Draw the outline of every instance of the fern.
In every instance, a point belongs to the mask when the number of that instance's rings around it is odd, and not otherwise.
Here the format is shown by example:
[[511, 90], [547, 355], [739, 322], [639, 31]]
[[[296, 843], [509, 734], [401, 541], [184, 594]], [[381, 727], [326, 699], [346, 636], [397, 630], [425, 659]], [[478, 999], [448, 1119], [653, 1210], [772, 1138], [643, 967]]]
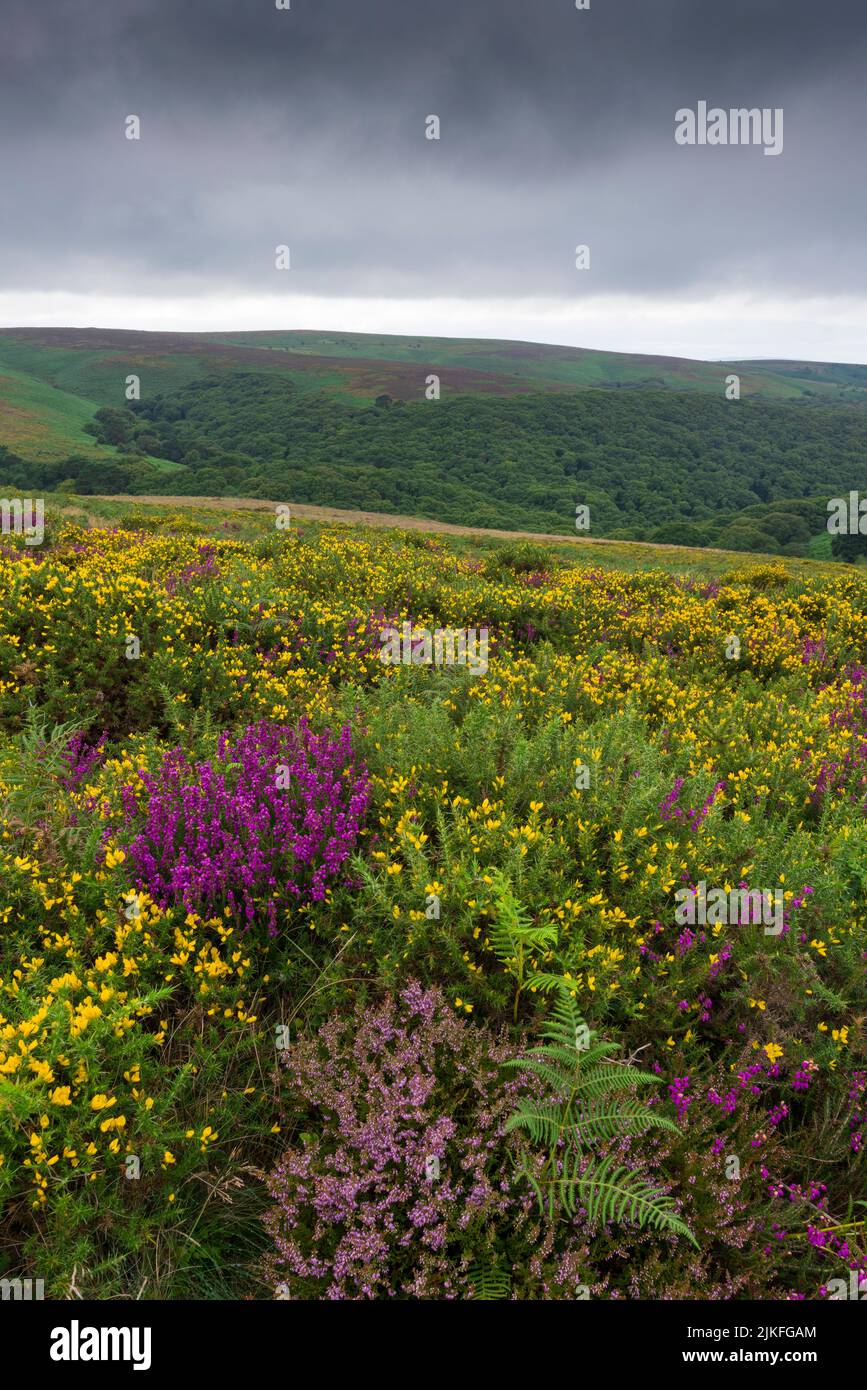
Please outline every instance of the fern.
[[511, 1290], [510, 1275], [488, 1263], [477, 1263], [469, 1269], [469, 1278], [472, 1290], [471, 1298], [475, 1301], [500, 1301], [508, 1298]]
[[59, 778], [68, 770], [64, 757], [71, 739], [87, 727], [87, 721], [82, 720], [49, 726], [46, 716], [32, 704], [28, 708], [23, 727], [15, 739], [0, 752], [0, 776], [4, 789], [3, 801], [5, 814], [31, 833], [51, 810], [57, 794]]
[[522, 1152], [518, 1170], [533, 1188], [541, 1211], [553, 1219], [558, 1210], [570, 1218], [580, 1204], [591, 1221], [602, 1224], [628, 1219], [646, 1227], [681, 1235], [697, 1244], [688, 1226], [679, 1218], [671, 1198], [640, 1175], [615, 1162], [613, 1154], [598, 1158], [591, 1153], [594, 1145], [653, 1128], [677, 1132], [676, 1123], [627, 1094], [643, 1086], [658, 1084], [657, 1077], [611, 1058], [617, 1046], [596, 1039], [581, 1016], [567, 980], [549, 986], [555, 1001], [540, 1031], [546, 1042], [503, 1064], [538, 1078], [545, 1084], [546, 1097], [524, 1099], [506, 1121], [506, 1132], [523, 1132], [530, 1146]]
[[501, 870], [490, 870], [489, 875], [492, 880], [496, 915], [490, 934], [491, 945], [500, 963], [515, 977], [516, 985], [512, 1018], [517, 1022], [520, 997], [527, 984], [526, 974], [528, 962], [538, 953], [544, 953], [557, 944], [558, 932], [556, 925], [534, 926], [514, 892], [507, 876]]

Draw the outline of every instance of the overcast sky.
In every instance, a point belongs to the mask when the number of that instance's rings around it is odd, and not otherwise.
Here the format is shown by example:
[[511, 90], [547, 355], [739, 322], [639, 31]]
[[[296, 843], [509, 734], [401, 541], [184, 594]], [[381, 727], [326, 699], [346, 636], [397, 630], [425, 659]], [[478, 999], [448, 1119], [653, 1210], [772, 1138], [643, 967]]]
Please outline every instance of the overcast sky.
[[[0, 67], [0, 323], [169, 329], [322, 328], [518, 338], [699, 357], [789, 356], [867, 362], [867, 0], [593, 0], [580, 12], [572, 0], [291, 0], [291, 10], [277, 10], [275, 0], [2, 0]], [[674, 141], [676, 111], [704, 100], [711, 107], [783, 108], [784, 151], [768, 157], [761, 146], [682, 146]], [[291, 270], [275, 269], [275, 247], [290, 247]], [[575, 269], [577, 244], [590, 246], [590, 270]], [[129, 115], [141, 118], [141, 140], [124, 136]], [[424, 138], [429, 115], [440, 117], [440, 140]]]

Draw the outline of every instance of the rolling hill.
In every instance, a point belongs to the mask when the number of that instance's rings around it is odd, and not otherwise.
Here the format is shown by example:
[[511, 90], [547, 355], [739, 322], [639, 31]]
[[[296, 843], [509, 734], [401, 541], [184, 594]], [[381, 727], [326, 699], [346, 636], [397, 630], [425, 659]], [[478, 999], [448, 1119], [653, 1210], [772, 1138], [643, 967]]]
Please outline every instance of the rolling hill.
[[[275, 497], [298, 502], [405, 513], [447, 522], [564, 533], [574, 529], [575, 503], [591, 505], [593, 534], [678, 543], [826, 555], [829, 543], [823, 522], [826, 499], [867, 483], [867, 366], [789, 361], [725, 363], [605, 352], [534, 343], [307, 331], [193, 334], [62, 328], [11, 328], [0, 331], [0, 481], [7, 486], [70, 487], [77, 491]], [[734, 371], [741, 380], [741, 401], [727, 401], [724, 381]], [[126, 401], [126, 382], [132, 374], [140, 380], [141, 400]], [[440, 399], [433, 405], [425, 396], [430, 375], [439, 379]]]
[[[219, 334], [160, 333], [89, 328], [6, 328], [0, 332], [0, 443], [41, 441], [43, 457], [59, 456], [56, 450], [82, 443], [78, 422], [88, 418], [79, 406], [125, 405], [125, 378], [132, 373], [141, 376], [143, 393], [150, 397], [210, 376], [239, 371], [273, 372], [290, 379], [300, 392], [324, 391], [362, 404], [384, 394], [406, 401], [423, 399], [426, 375], [439, 374], [443, 394], [507, 395], [584, 389], [701, 391], [721, 395], [728, 372], [740, 374], [742, 396], [779, 401], [867, 403], [867, 366], [793, 361], [721, 363], [680, 358], [617, 353], [525, 342], [296, 331]], [[69, 417], [66, 431], [52, 419], [42, 387], [51, 388], [55, 417]]]

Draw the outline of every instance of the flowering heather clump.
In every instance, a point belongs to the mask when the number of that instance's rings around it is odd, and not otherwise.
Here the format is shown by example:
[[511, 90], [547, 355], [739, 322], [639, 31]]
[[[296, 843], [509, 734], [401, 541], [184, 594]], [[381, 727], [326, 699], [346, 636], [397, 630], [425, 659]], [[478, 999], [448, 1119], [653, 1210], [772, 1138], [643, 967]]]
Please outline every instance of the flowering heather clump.
[[668, 822], [675, 818], [685, 818], [693, 831], [697, 831], [708, 817], [719, 793], [726, 789], [726, 780], [717, 781], [701, 807], [696, 809], [684, 809], [676, 805], [685, 779], [678, 776], [673, 786], [658, 808], [663, 821]]
[[171, 596], [175, 596], [178, 591], [192, 587], [196, 582], [218, 577], [220, 573], [213, 546], [203, 544], [198, 547], [198, 558], [184, 567], [180, 572], [168, 575], [165, 581], [166, 592]]
[[366, 768], [355, 764], [348, 725], [335, 740], [328, 734], [315, 735], [304, 721], [297, 730], [264, 722], [248, 726], [236, 740], [221, 734], [215, 762], [190, 763], [181, 748], [168, 752], [157, 775], [139, 772], [141, 787], [126, 785], [121, 793], [127, 826], [135, 827], [145, 798], [144, 822], [127, 847], [135, 881], [163, 907], [175, 904], [212, 911], [228, 909], [248, 926], [264, 911], [270, 931], [275, 933], [278, 904], [320, 900], [353, 849], [369, 800]]
[[456, 1016], [438, 990], [425, 991], [415, 982], [377, 1009], [358, 1008], [354, 1017], [334, 1015], [314, 1037], [299, 1038], [283, 1058], [289, 1105], [297, 1117], [296, 1141], [283, 1155], [268, 1182], [277, 1206], [265, 1220], [276, 1247], [267, 1264], [267, 1276], [294, 1298], [360, 1299], [390, 1297], [455, 1298], [468, 1296], [468, 1269], [483, 1258], [493, 1236], [493, 1223], [527, 1222], [532, 1202], [528, 1192], [513, 1193], [503, 1127], [521, 1083], [503, 1076], [498, 1065], [511, 1053]]
[[61, 776], [61, 783], [67, 791], [76, 791], [104, 761], [107, 735], [104, 731], [99, 740], [94, 744], [88, 744], [84, 733], [77, 733], [71, 738], [61, 759], [65, 769]]

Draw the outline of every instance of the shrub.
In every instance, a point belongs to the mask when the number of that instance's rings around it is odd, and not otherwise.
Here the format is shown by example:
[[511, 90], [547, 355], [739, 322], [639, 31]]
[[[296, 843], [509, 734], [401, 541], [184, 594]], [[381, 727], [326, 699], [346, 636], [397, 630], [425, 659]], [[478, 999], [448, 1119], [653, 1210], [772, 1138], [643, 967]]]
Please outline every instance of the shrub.
[[[621, 1101], [599, 1151], [602, 1165], [587, 1183], [602, 1200], [595, 1215], [573, 1204], [552, 1213], [535, 1199], [550, 1163], [545, 1143], [527, 1147], [527, 1135], [516, 1135], [515, 1115], [538, 1112], [545, 1082], [501, 1039], [456, 1014], [439, 991], [413, 982], [374, 1010], [357, 1004], [354, 1015], [336, 1014], [313, 1036], [300, 1037], [283, 1056], [287, 1123], [293, 1139], [267, 1181], [275, 1205], [264, 1221], [275, 1245], [264, 1264], [265, 1278], [291, 1299], [330, 1299], [503, 1297], [561, 1299], [625, 1288], [628, 1276], [664, 1242], [672, 1248], [694, 1244], [685, 1224], [675, 1218], [658, 1154], [658, 1136], [641, 1135], [651, 1121], [677, 1134], [677, 1127], [633, 1101]], [[651, 1187], [658, 1210], [666, 1209], [666, 1230], [652, 1238], [639, 1205]], [[626, 1203], [612, 1202], [605, 1178], [614, 1162]], [[619, 1220], [614, 1269], [605, 1267], [611, 1250], [610, 1223]], [[614, 1065], [617, 1086], [633, 1079]], [[510, 1066], [523, 1075], [506, 1076]]]
[[485, 563], [485, 573], [494, 578], [511, 571], [517, 574], [525, 574], [547, 571], [556, 557], [551, 550], [543, 545], [529, 541], [522, 541], [499, 546]]
[[[487, 1033], [460, 1020], [439, 992], [413, 983], [375, 1010], [357, 1009], [354, 1017], [334, 1016], [312, 1037], [300, 1038], [283, 1057], [288, 1106], [294, 1120], [294, 1139], [268, 1181], [277, 1206], [265, 1220], [276, 1247], [266, 1266], [272, 1282], [285, 1284], [292, 1298], [466, 1297], [471, 1290], [470, 1268], [494, 1258], [495, 1228], [526, 1223], [532, 1213], [532, 1196], [511, 1194], [509, 1153], [503, 1141], [505, 1124], [521, 1084], [504, 1078], [499, 1068], [510, 1052]], [[439, 1164], [439, 1177], [427, 1177], [431, 1160]]]
[[355, 844], [368, 799], [366, 770], [354, 763], [348, 725], [335, 741], [327, 732], [316, 736], [303, 720], [297, 730], [264, 722], [248, 726], [236, 740], [221, 734], [216, 761], [192, 764], [180, 747], [168, 752], [156, 776], [139, 771], [139, 786], [126, 785], [121, 792], [127, 824], [133, 829], [141, 814], [140, 800], [146, 797], [145, 821], [129, 842], [129, 857], [136, 886], [148, 892], [162, 907], [176, 904], [213, 911], [228, 909], [248, 926], [262, 910], [272, 934], [276, 932], [277, 905], [301, 901], [321, 901]]

